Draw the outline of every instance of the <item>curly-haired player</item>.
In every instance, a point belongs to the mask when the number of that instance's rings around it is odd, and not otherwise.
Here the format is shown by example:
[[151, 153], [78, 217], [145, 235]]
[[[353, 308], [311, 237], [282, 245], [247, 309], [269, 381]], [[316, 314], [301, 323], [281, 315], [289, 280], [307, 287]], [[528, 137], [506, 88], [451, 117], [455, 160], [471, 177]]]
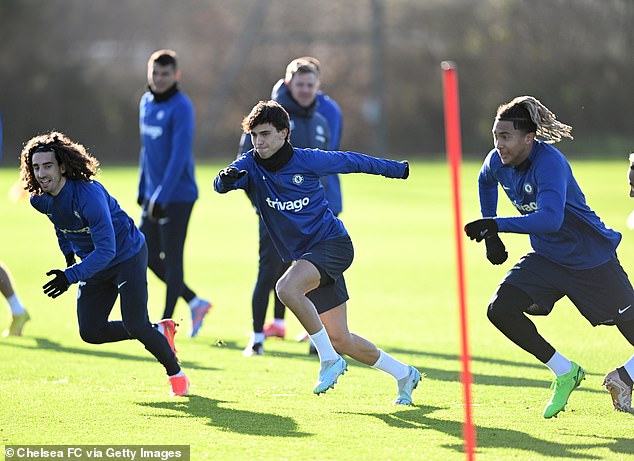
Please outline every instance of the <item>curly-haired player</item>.
[[[175, 323], [171, 320], [164, 320], [155, 325], [149, 322], [147, 307], [147, 249], [143, 235], [131, 219], [101, 184], [93, 179], [100, 163], [86, 151], [85, 147], [59, 132], [50, 132], [31, 138], [21, 152], [21, 173], [25, 189], [31, 193], [30, 201], [34, 208], [47, 216], [53, 223], [60, 247], [66, 261], [66, 269], [51, 269], [46, 275], [54, 277], [43, 286], [45, 294], [54, 299], [66, 291], [71, 284], [78, 283], [77, 310], [80, 335], [85, 342], [97, 344], [133, 339], [139, 340], [166, 369], [171, 387], [171, 395], [188, 395], [189, 381], [179, 366], [174, 347]], [[120, 299], [122, 320], [109, 322], [108, 318], [119, 295]], [[75, 255], [82, 259], [76, 263]]]

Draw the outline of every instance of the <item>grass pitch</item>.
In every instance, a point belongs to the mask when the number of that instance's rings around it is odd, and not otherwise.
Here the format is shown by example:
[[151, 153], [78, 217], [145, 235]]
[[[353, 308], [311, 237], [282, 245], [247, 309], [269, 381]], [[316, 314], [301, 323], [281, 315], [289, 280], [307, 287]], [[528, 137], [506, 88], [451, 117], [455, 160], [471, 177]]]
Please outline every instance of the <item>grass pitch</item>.
[[[407, 182], [365, 175], [343, 176], [344, 212], [341, 216], [355, 243], [355, 261], [346, 274], [350, 294], [349, 327], [399, 359], [417, 367], [427, 375], [414, 394], [414, 407], [393, 406], [397, 386], [390, 376], [350, 360], [349, 371], [329, 393], [318, 397], [311, 392], [319, 368], [316, 359], [307, 355], [307, 346], [291, 339], [302, 330], [289, 312], [286, 341], [267, 340], [264, 357], [242, 358], [250, 326], [250, 303], [257, 262], [257, 218], [241, 191], [222, 196], [212, 191], [211, 181], [221, 165], [203, 165], [196, 170], [202, 197], [194, 208], [186, 248], [186, 280], [200, 295], [213, 299], [214, 307], [198, 337], [188, 340], [189, 312], [181, 300], [174, 315], [183, 324], [176, 340], [183, 367], [192, 381], [190, 398], [168, 398], [168, 384], [162, 368], [136, 340], [99, 346], [84, 344], [78, 336], [74, 301], [76, 286], [54, 301], [41, 292], [47, 270], [64, 266], [50, 222], [24, 201], [14, 203], [0, 195], [2, 259], [10, 268], [19, 294], [32, 316], [23, 337], [0, 340], [0, 441], [4, 444], [190, 444], [192, 460], [246, 459], [269, 460], [455, 460], [464, 459], [462, 432], [464, 412], [460, 379], [458, 304], [449, 172], [444, 162], [414, 162]], [[572, 395], [566, 411], [550, 421], [542, 419], [542, 410], [550, 395], [551, 372], [504, 338], [485, 318], [486, 304], [503, 274], [529, 248], [527, 236], [503, 235], [510, 257], [503, 266], [490, 266], [484, 255], [484, 246], [465, 240], [474, 420], [477, 426], [477, 459], [629, 459], [634, 453], [633, 416], [612, 411], [609, 395], [601, 387], [603, 375], [629, 358], [633, 349], [613, 327], [591, 328], [568, 301], [559, 302], [550, 317], [535, 319], [539, 329], [563, 354], [583, 365], [588, 377]], [[573, 168], [591, 207], [624, 237], [618, 253], [627, 272], [633, 273], [634, 235], [624, 225], [634, 203], [627, 197], [626, 162], [583, 162], [573, 162]], [[99, 178], [137, 222], [136, 168], [104, 166]], [[463, 165], [463, 220], [479, 217], [476, 179], [479, 162]], [[157, 320], [162, 311], [164, 285], [149, 275], [150, 317]], [[0, 191], [7, 191], [18, 177], [16, 169], [0, 169]], [[516, 214], [501, 195], [499, 215]], [[0, 329], [8, 326], [7, 308]], [[112, 318], [120, 316], [116, 305]]]

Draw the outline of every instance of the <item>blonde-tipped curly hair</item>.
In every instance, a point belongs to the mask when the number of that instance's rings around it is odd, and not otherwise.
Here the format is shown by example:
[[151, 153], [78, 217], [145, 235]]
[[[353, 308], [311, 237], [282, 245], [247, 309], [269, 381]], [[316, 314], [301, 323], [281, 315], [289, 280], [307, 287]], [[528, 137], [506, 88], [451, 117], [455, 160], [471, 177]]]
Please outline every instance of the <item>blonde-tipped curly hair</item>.
[[548, 143], [555, 143], [560, 141], [564, 138], [574, 139], [571, 133], [572, 127], [557, 120], [555, 114], [552, 112], [537, 99], [531, 96], [520, 96], [515, 98], [511, 101], [498, 107], [496, 115], [496, 120], [509, 121], [513, 121], [515, 129], [522, 129], [528, 131], [535, 131], [537, 137]]

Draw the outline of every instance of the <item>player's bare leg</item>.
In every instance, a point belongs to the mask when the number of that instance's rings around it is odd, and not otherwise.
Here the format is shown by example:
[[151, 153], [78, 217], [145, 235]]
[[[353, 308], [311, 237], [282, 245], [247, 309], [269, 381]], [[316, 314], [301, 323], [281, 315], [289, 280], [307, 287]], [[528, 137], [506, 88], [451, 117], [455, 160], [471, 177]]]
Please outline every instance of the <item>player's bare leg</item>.
[[347, 321], [347, 305], [344, 303], [325, 312], [320, 315], [333, 345], [336, 351], [341, 354], [345, 354], [360, 362], [391, 374], [397, 380], [398, 390], [398, 395], [395, 403], [408, 405], [412, 404], [411, 394], [421, 380], [421, 374], [416, 368], [407, 365], [397, 360], [390, 355], [379, 349], [370, 341], [349, 331]]
[[340, 354], [345, 354], [360, 362], [370, 366], [374, 365], [379, 358], [380, 353], [378, 348], [371, 342], [362, 337], [350, 332], [348, 328], [347, 319], [347, 304], [344, 303], [321, 314], [320, 317], [327, 331], [334, 349]]
[[337, 380], [347, 369], [346, 361], [334, 350], [327, 332], [312, 302], [305, 294], [318, 287], [321, 277], [317, 268], [311, 262], [300, 260], [290, 267], [276, 284], [276, 291], [280, 300], [291, 310], [311, 337], [320, 358], [320, 371], [318, 380], [313, 390], [316, 394], [322, 393], [333, 387]]

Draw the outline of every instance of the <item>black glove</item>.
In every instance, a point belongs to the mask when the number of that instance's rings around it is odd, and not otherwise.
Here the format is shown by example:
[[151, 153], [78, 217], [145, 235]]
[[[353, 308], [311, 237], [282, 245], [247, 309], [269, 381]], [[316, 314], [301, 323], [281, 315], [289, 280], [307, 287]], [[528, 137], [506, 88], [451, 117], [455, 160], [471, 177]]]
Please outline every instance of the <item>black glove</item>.
[[486, 254], [487, 259], [494, 265], [499, 265], [505, 262], [508, 257], [508, 253], [505, 248], [504, 244], [500, 238], [496, 233], [495, 235], [485, 238]]
[[75, 264], [76, 262], [74, 253], [64, 254], [66, 262], [66, 267], [69, 267]]
[[219, 172], [220, 181], [221, 180], [225, 186], [229, 186], [233, 185], [236, 181], [248, 173], [246, 170], [242, 170], [238, 171], [236, 167], [231, 166], [223, 169]]
[[148, 217], [151, 221], [156, 222], [163, 218], [167, 216], [166, 210], [161, 204], [157, 203], [151, 203], [147, 211]]
[[409, 170], [409, 165], [408, 161], [404, 161], [400, 163], [404, 163], [406, 166], [405, 172], [402, 177], [402, 179], [407, 179], [409, 175], [410, 169]]
[[497, 234], [498, 228], [496, 221], [492, 218], [484, 218], [469, 223], [464, 226], [464, 230], [467, 236], [472, 240], [476, 240], [476, 242], [480, 242], [485, 238]]
[[49, 281], [42, 287], [45, 294], [51, 298], [55, 298], [62, 294], [69, 288], [70, 284], [68, 280], [63, 271], [55, 269], [46, 272], [46, 276], [54, 275], [55, 277]]

